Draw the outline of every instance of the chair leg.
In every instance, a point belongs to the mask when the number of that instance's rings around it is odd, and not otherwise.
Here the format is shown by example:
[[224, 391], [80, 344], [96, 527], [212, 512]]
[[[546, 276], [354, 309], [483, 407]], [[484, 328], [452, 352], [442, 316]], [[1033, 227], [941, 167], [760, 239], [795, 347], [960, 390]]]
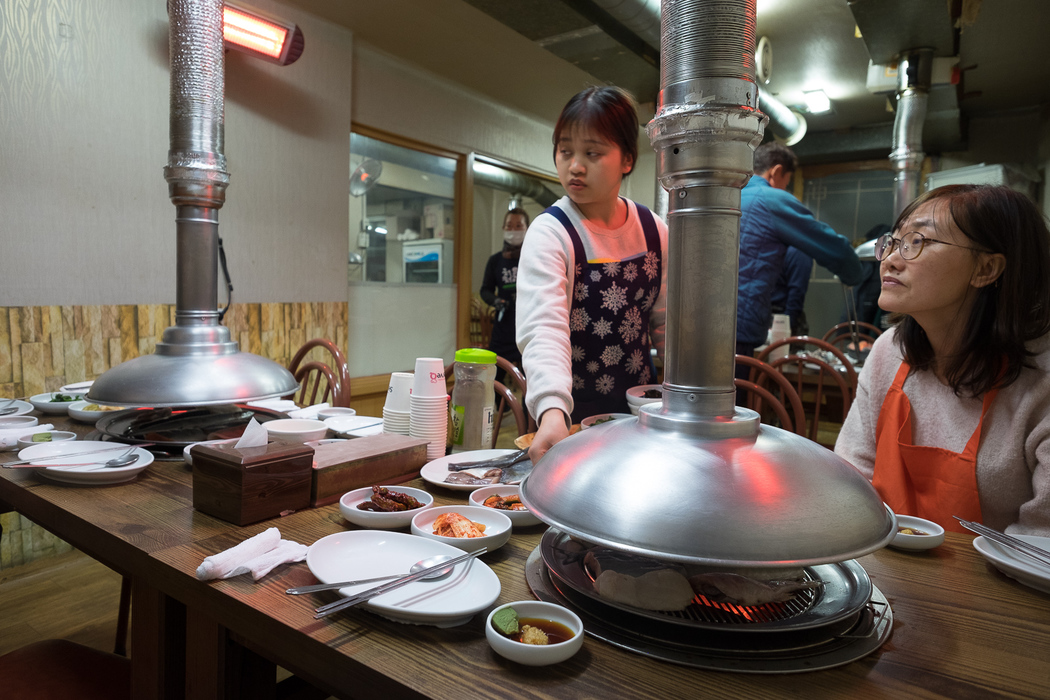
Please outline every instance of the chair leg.
[[114, 653], [120, 656], [126, 656], [131, 596], [131, 591], [132, 581], [129, 577], [125, 576], [122, 578], [118, 609], [118, 613]]

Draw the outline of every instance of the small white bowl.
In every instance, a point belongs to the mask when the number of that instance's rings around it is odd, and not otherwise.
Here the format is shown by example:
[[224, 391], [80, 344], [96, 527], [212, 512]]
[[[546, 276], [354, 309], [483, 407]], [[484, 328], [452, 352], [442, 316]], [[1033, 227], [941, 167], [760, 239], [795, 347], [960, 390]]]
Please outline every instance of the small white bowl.
[[[64, 392], [46, 392], [41, 394], [35, 395], [28, 399], [35, 409], [45, 414], [56, 415], [67, 415], [70, 404], [77, 400], [81, 400], [83, 394]], [[74, 397], [73, 401], [65, 401], [59, 402], [53, 401], [54, 397], [60, 394]]]
[[[626, 396], [630, 410], [633, 415], [637, 415], [640, 407], [646, 404], [662, 401], [663, 388], [661, 384], [648, 384], [634, 387], [627, 390]], [[657, 397], [644, 397], [646, 391], [659, 391], [661, 395]]]
[[[412, 534], [448, 544], [468, 552], [472, 551], [485, 546], [490, 553], [500, 548], [509, 540], [512, 530], [511, 518], [501, 512], [491, 508], [464, 505], [462, 506], [443, 506], [430, 508], [416, 514], [411, 521], [411, 530]], [[447, 537], [434, 534], [433, 525], [438, 516], [445, 513], [457, 513], [472, 521], [486, 526], [484, 537], [466, 538]]]
[[296, 419], [276, 419], [262, 424], [271, 438], [284, 443], [299, 444], [309, 441], [323, 439], [326, 435], [329, 428], [326, 424], [318, 420]]
[[519, 485], [494, 485], [477, 489], [471, 492], [468, 499], [472, 506], [486, 507], [506, 515], [514, 527], [526, 527], [540, 524], [542, 521], [529, 510], [508, 510], [492, 508], [484, 505], [485, 500], [492, 496], [500, 496], [519, 495], [520, 491]]
[[[77, 437], [76, 433], [65, 431], [47, 431], [35, 434], [28, 434], [18, 438], [18, 447], [21, 449], [51, 442], [57, 442], [75, 440]], [[51, 439], [46, 441], [33, 441], [34, 435], [47, 435], [51, 435]]]
[[[901, 515], [896, 515], [896, 525], [898, 532], [890, 542], [889, 547], [906, 550], [925, 550], [934, 548], [942, 544], [945, 538], [945, 531], [943, 527], [934, 522], [913, 516]], [[912, 528], [928, 534], [920, 535], [899, 533], [900, 528]]]
[[341, 417], [349, 417], [356, 416], [356, 410], [352, 408], [342, 407], [328, 407], [318, 411], [317, 415], [318, 419], [323, 421], [328, 418]]
[[599, 425], [616, 420], [631, 418], [633, 414], [627, 413], [607, 413], [586, 417], [581, 422], [581, 429], [587, 429], [595, 425]]
[[38, 425], [39, 421], [36, 416], [24, 415], [15, 416], [9, 415], [7, 416], [0, 416], [0, 430], [4, 430], [14, 428], [29, 428]]
[[345, 519], [351, 523], [365, 528], [381, 530], [409, 527], [415, 515], [434, 506], [433, 496], [425, 490], [397, 485], [384, 486], [390, 491], [398, 492], [411, 496], [424, 505], [420, 508], [405, 511], [387, 512], [370, 511], [358, 509], [358, 505], [370, 500], [373, 494], [372, 487], [365, 487], [348, 492], [342, 496], [339, 502], [339, 509]]
[[[518, 601], [499, 606], [490, 613], [486, 621], [485, 632], [487, 641], [496, 653], [512, 661], [529, 666], [542, 666], [555, 664], [567, 660], [579, 651], [583, 643], [584, 631], [582, 622], [576, 614], [564, 607], [551, 603], [536, 601]], [[492, 621], [495, 614], [506, 608], [513, 608], [520, 618], [544, 619], [558, 622], [566, 626], [574, 634], [571, 639], [556, 644], [540, 645], [527, 644], [515, 641], [505, 636], [494, 627]]]

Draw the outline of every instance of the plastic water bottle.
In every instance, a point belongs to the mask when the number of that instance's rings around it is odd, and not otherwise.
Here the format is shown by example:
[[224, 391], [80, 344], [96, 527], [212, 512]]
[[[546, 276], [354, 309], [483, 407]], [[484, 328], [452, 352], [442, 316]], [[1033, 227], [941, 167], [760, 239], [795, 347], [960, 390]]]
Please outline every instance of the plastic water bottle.
[[[790, 336], [790, 317], [785, 314], [774, 314], [770, 334], [770, 344], [786, 339]], [[788, 356], [790, 347], [787, 344], [776, 349], [770, 354], [769, 359], [772, 360]]]
[[491, 448], [495, 404], [494, 383], [496, 372], [496, 354], [487, 350], [470, 348], [458, 350], [455, 355], [454, 375], [455, 380], [450, 403], [451, 453]]

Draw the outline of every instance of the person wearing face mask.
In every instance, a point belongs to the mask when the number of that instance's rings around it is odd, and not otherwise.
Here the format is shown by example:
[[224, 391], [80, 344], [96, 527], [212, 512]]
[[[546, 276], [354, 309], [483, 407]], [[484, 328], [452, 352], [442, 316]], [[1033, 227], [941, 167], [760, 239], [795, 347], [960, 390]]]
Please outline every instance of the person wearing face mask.
[[521, 364], [521, 355], [516, 345], [515, 332], [515, 308], [517, 275], [521, 249], [530, 220], [524, 209], [516, 207], [505, 213], [503, 224], [503, 248], [488, 259], [480, 292], [481, 299], [495, 309], [492, 331], [488, 349], [515, 364]]

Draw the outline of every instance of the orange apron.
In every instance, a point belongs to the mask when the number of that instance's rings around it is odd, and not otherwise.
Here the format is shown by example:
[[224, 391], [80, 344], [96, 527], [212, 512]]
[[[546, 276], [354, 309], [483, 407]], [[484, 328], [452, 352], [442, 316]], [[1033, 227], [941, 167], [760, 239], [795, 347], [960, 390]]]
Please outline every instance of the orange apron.
[[985, 394], [980, 421], [962, 453], [956, 453], [943, 448], [914, 445], [910, 402], [902, 389], [911, 367], [903, 361], [885, 398], [876, 426], [876, 456], [872, 483], [885, 502], [895, 513], [911, 515], [934, 521], [950, 531], [966, 532], [952, 516], [958, 516], [967, 520], [982, 522], [981, 510], [976, 477], [976, 460], [980, 442], [983, 420], [998, 392], [998, 387]]

